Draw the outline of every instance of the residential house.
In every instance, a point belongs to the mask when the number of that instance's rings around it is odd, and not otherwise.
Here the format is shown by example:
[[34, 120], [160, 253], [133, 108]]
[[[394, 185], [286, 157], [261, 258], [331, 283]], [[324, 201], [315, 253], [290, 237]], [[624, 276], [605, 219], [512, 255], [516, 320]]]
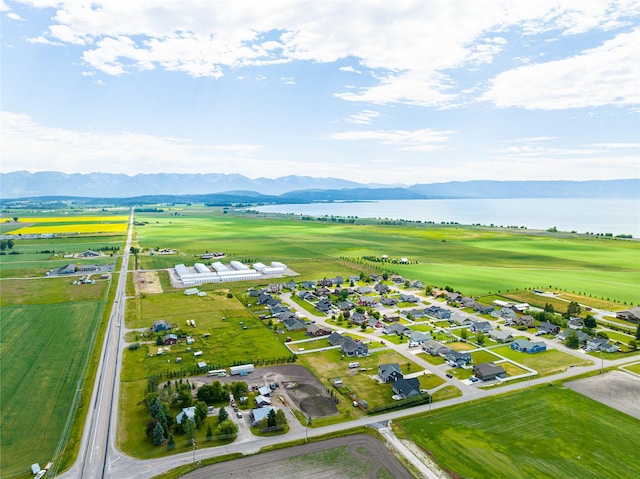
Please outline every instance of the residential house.
[[423, 310], [415, 309], [415, 308], [405, 313], [408, 318], [409, 313], [410, 314], [412, 319], [415, 320], [424, 318], [426, 315], [424, 308]]
[[330, 301], [326, 299], [322, 299], [317, 302], [315, 306], [317, 310], [322, 312], [326, 314], [327, 313], [331, 310], [331, 306], [332, 306]]
[[433, 306], [428, 307], [425, 311], [427, 315], [437, 319], [449, 319], [452, 313], [447, 309], [445, 309], [435, 305], [431, 305]]
[[384, 327], [384, 326], [379, 320], [372, 316], [372, 317], [369, 318], [367, 322], [368, 326], [379, 329]]
[[270, 406], [272, 403], [271, 399], [267, 397], [261, 395], [257, 395], [255, 398], [255, 402], [258, 408], [259, 407], [260, 408], [266, 406]]
[[409, 335], [409, 346], [411, 347], [421, 345], [427, 341], [431, 339], [431, 334], [428, 332], [414, 331]]
[[346, 336], [342, 336], [339, 332], [331, 332], [329, 336], [328, 341], [331, 346], [336, 346], [341, 345], [344, 343]]
[[455, 324], [458, 326], [470, 326], [473, 322], [474, 320], [470, 317], [466, 315], [457, 313], [454, 313], [448, 320], [450, 323]]
[[490, 313], [492, 317], [505, 319], [508, 322], [514, 320], [517, 316], [517, 314], [511, 308], [503, 307], [499, 310], [495, 310]]
[[396, 315], [391, 315], [383, 314], [383, 321], [388, 323], [395, 322], [399, 322], [400, 320], [400, 316]]
[[337, 276], [332, 280], [333, 284], [338, 285], [338, 286], [343, 284], [344, 282], [344, 281], [343, 277], [339, 276]]
[[386, 306], [395, 306], [398, 304], [398, 300], [396, 298], [388, 297], [384, 297], [380, 299], [380, 303]]
[[395, 275], [391, 277], [391, 281], [394, 283], [398, 284], [400, 283], [404, 283], [405, 279], [401, 276], [400, 276]]
[[318, 298], [313, 292], [309, 291], [301, 291], [298, 296], [302, 299], [308, 301], [314, 301], [318, 299]]
[[535, 321], [534, 317], [530, 315], [526, 315], [518, 316], [517, 315], [513, 318], [505, 320], [505, 325], [510, 325], [518, 327], [523, 326], [527, 328], [533, 328], [535, 325]]
[[295, 290], [297, 286], [295, 282], [293, 281], [288, 281], [283, 284], [283, 287], [290, 290]]
[[278, 294], [282, 292], [282, 284], [280, 283], [272, 283], [267, 285], [265, 289], [267, 293]]
[[262, 424], [262, 420], [267, 417], [272, 410], [277, 412], [277, 409], [273, 407], [260, 407], [251, 411], [251, 417], [252, 421], [251, 423], [252, 427], [260, 427]]
[[350, 357], [358, 356], [359, 357], [363, 357], [368, 355], [368, 345], [365, 344], [359, 341], [355, 341], [349, 337], [346, 338], [342, 345], [342, 352], [346, 355]]
[[266, 304], [270, 301], [273, 300], [273, 297], [268, 293], [264, 291], [262, 291], [260, 295], [258, 297], [258, 303], [261, 304]]
[[450, 348], [434, 340], [427, 340], [422, 344], [422, 348], [425, 352], [434, 356], [443, 356], [443, 358], [447, 354], [452, 351]]
[[315, 290], [315, 295], [320, 298], [323, 297], [328, 297], [331, 293], [330, 289], [324, 286], [320, 286], [322, 287], [316, 287]]
[[333, 280], [328, 278], [323, 278], [325, 279], [318, 280], [315, 284], [319, 287], [332, 287], [333, 285]]
[[588, 334], [580, 330], [575, 330], [568, 328], [563, 331], [557, 335], [557, 338], [562, 341], [566, 340], [570, 332], [573, 331], [577, 335], [579, 344], [584, 345], [592, 338]]
[[530, 309], [530, 305], [527, 303], [517, 303], [519, 304], [514, 304], [512, 307], [513, 310], [519, 313], [523, 313]]
[[377, 283], [374, 287], [374, 290], [379, 293], [381, 294], [385, 294], [389, 292], [390, 292], [390, 287], [386, 285], [381, 283]]
[[265, 397], [269, 397], [271, 393], [271, 389], [268, 387], [263, 385], [263, 386], [258, 387], [258, 391], [257, 389], [258, 394]]
[[474, 311], [480, 314], [490, 314], [494, 311], [494, 307], [493, 306], [478, 304], [480, 303], [475, 303], [473, 307]]
[[73, 274], [76, 270], [76, 265], [72, 264], [68, 264], [59, 268], [58, 267], [57, 273], [61, 275], [66, 274]]
[[383, 364], [378, 366], [378, 375], [381, 380], [385, 383], [389, 383], [394, 382], [404, 377], [401, 371], [399, 364], [395, 363], [388, 364]]
[[358, 304], [362, 306], [369, 307], [375, 307], [378, 303], [378, 298], [373, 297], [369, 296], [361, 296], [358, 300]]
[[549, 334], [556, 335], [560, 332], [560, 327], [551, 323], [544, 321], [546, 322], [541, 322], [538, 327], [538, 333], [543, 334]]
[[81, 255], [83, 257], [95, 257], [100, 256], [100, 253], [90, 250], [86, 250], [88, 251], [84, 251]]
[[492, 362], [484, 363], [473, 366], [473, 371], [475, 376], [479, 379], [483, 381], [487, 381], [492, 380], [498, 378], [506, 378], [506, 372], [502, 366], [497, 365]]
[[481, 332], [487, 334], [491, 332], [492, 328], [489, 322], [485, 321], [472, 321], [470, 328], [469, 326], [470, 331], [477, 333]]
[[315, 286], [315, 282], [311, 281], [305, 281], [301, 283], [301, 287], [308, 290], [311, 289], [313, 289]]
[[352, 324], [359, 325], [366, 322], [367, 318], [364, 313], [361, 313], [356, 311], [352, 313], [349, 319], [349, 320]]
[[170, 330], [172, 329], [172, 325], [167, 322], [163, 320], [157, 320], [153, 323], [151, 328], [153, 332], [159, 332], [163, 331]]
[[263, 289], [259, 289], [249, 288], [248, 291], [250, 297], [259, 297], [264, 291]]
[[347, 301], [342, 301], [338, 302], [338, 306], [341, 311], [350, 311], [356, 307], [356, 304], [350, 301], [346, 300]]
[[584, 321], [580, 318], [570, 318], [568, 323], [568, 327], [572, 329], [577, 329], [575, 330], [581, 329], [585, 327]]
[[330, 328], [313, 323], [307, 324], [307, 330], [306, 334], [313, 337], [327, 336], [331, 334], [331, 330]]
[[586, 350], [587, 352], [596, 351], [601, 351], [610, 353], [618, 351], [619, 347], [616, 345], [609, 343], [608, 339], [600, 338], [594, 338], [587, 341]]
[[446, 296], [448, 302], [461, 302], [462, 300], [462, 296], [460, 293], [454, 292], [448, 292], [447, 291]]
[[383, 333], [386, 334], [396, 334], [399, 336], [409, 334], [411, 333], [411, 330], [407, 327], [399, 323], [393, 323], [395, 324], [388, 325], [383, 328]]
[[474, 299], [471, 297], [463, 297], [461, 301], [462, 307], [465, 308], [472, 308], [474, 307], [476, 303]]
[[414, 295], [410, 294], [404, 294], [400, 293], [399, 298], [400, 302], [406, 302], [415, 303], [419, 302], [419, 298]]
[[521, 352], [532, 354], [541, 352], [546, 351], [546, 345], [543, 341], [533, 342], [526, 339], [519, 338], [510, 344], [511, 349]]
[[514, 337], [513, 336], [510, 332], [506, 331], [496, 330], [492, 330], [490, 334], [490, 338], [495, 341], [501, 343], [506, 343], [514, 341]]
[[417, 378], [413, 378], [407, 379], [403, 378], [399, 379], [392, 384], [392, 389], [394, 393], [398, 395], [402, 398], [409, 398], [421, 395], [419, 381]]
[[368, 286], [359, 286], [356, 288], [356, 292], [360, 294], [370, 294], [375, 292], [375, 291], [374, 287]]
[[448, 364], [454, 367], [460, 368], [471, 363], [472, 359], [470, 353], [466, 351], [461, 352], [455, 351], [451, 351], [444, 357]]
[[176, 334], [168, 334], [164, 336], [163, 341], [164, 345], [173, 345], [177, 343], [177, 340], [178, 338]]
[[190, 406], [192, 407], [183, 408], [181, 412], [176, 416], [176, 423], [180, 425], [185, 418], [194, 422], [195, 424], [195, 406]]
[[424, 283], [419, 280], [414, 280], [410, 282], [410, 287], [414, 288], [421, 289], [425, 287]]
[[283, 321], [285, 328], [289, 331], [294, 331], [306, 329], [307, 326], [305, 322], [304, 322], [294, 315], [291, 317], [289, 317]]

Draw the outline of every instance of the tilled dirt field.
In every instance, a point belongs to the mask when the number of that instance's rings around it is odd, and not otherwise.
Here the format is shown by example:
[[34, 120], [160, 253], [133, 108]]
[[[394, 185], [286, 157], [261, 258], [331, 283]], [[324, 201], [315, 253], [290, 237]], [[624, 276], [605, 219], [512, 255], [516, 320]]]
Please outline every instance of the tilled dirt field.
[[281, 365], [256, 368], [254, 372], [245, 377], [237, 376], [229, 376], [221, 378], [199, 377], [189, 379], [197, 384], [209, 384], [215, 380], [228, 383], [236, 381], [245, 381], [250, 386], [262, 386], [274, 383], [280, 384], [274, 392], [272, 396], [281, 397], [287, 405], [293, 405], [307, 416], [312, 418], [316, 418], [334, 415], [338, 413], [337, 405], [328, 393], [326, 389], [312, 373], [302, 366], [294, 365]]
[[639, 419], [640, 419], [640, 379], [636, 377], [621, 371], [612, 371], [605, 374], [565, 383], [565, 386], [575, 391], [588, 397]]
[[269, 452], [201, 468], [182, 477], [186, 479], [224, 478], [261, 479], [271, 478], [290, 479], [312, 478], [317, 479], [337, 479], [347, 477], [351, 479], [374, 479], [382, 477], [392, 477], [396, 479], [409, 479], [413, 477], [390, 451], [379, 441], [371, 436], [359, 434]]

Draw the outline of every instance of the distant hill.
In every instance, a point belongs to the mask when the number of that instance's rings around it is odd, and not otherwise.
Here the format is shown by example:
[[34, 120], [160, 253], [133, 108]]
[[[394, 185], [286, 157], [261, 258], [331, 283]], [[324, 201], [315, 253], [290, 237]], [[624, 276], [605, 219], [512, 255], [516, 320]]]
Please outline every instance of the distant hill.
[[97, 173], [85, 174], [69, 174], [58, 172], [44, 172], [32, 173], [21, 171], [9, 173], [0, 173], [0, 194], [3, 199], [70, 197], [94, 204], [110, 199], [119, 199], [121, 204], [148, 204], [161, 202], [250, 203], [295, 203], [317, 201], [350, 201], [445, 198], [574, 198], [587, 197], [610, 198], [639, 197], [640, 191], [640, 179], [576, 181], [476, 181], [418, 184], [411, 186], [396, 186], [376, 184], [363, 184], [335, 178], [317, 178], [302, 176], [288, 176], [275, 179], [260, 178], [251, 179], [241, 175], [211, 174], [179, 174], [159, 173], [133, 175]]

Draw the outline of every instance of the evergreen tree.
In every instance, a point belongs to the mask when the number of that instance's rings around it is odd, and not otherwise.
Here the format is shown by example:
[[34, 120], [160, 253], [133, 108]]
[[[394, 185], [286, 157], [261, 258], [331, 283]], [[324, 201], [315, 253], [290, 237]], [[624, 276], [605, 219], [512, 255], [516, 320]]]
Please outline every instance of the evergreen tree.
[[219, 411], [218, 418], [218, 422], [219, 424], [228, 419], [228, 414], [225, 408], [223, 407], [221, 407]]
[[191, 420], [189, 419], [185, 416], [184, 415], [181, 424], [182, 429], [186, 436], [188, 441], [191, 441], [195, 436], [195, 423]]
[[279, 409], [276, 414], [276, 425], [281, 426], [283, 426], [287, 424], [287, 420], [285, 414], [283, 410]]
[[171, 449], [170, 450], [174, 449], [176, 445], [175, 440], [173, 434], [169, 434], [168, 440], [167, 443], [167, 449]]
[[207, 425], [206, 438], [207, 441], [211, 441], [213, 438], [213, 433], [211, 427], [212, 426], [208, 423]]
[[267, 416], [267, 426], [269, 427], [273, 427], [277, 425], [276, 418], [276, 413], [274, 409], [271, 409]]
[[164, 429], [162, 426], [160, 422], [158, 422], [154, 428], [152, 433], [154, 445], [158, 446], [162, 444], [164, 441]]

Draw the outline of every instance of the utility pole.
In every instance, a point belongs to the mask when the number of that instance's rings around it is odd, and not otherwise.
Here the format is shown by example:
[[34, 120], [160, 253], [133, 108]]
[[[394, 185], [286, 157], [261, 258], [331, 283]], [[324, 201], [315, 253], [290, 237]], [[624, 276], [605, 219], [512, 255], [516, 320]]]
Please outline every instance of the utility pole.
[[193, 457], [193, 461], [195, 464], [195, 458], [196, 442], [195, 438], [192, 438], [192, 443]]

